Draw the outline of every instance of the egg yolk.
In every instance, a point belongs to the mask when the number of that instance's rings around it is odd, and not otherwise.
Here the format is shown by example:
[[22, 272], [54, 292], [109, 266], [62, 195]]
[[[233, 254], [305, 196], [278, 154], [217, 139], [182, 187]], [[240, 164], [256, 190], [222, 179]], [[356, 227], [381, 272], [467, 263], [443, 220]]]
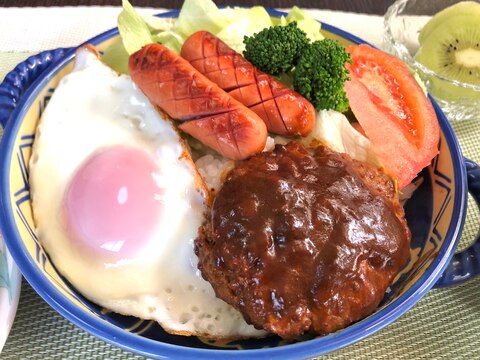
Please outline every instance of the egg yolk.
[[157, 185], [154, 175], [159, 174], [159, 170], [153, 158], [148, 154], [140, 149], [123, 146], [114, 146], [100, 151], [92, 155], [78, 170], [74, 175], [67, 188], [64, 199], [64, 211], [67, 230], [72, 239], [81, 245], [85, 246], [98, 253], [120, 259], [127, 259], [131, 258], [148, 243], [158, 227], [158, 222], [162, 215], [163, 207], [162, 201], [164, 190]]

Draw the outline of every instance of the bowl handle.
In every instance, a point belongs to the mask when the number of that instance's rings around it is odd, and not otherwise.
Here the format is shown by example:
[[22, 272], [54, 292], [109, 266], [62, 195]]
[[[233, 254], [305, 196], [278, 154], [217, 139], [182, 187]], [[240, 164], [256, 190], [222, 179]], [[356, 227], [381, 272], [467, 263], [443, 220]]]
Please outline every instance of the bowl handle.
[[[450, 263], [442, 275], [438, 280], [434, 286], [434, 288], [439, 288], [459, 284], [477, 275], [480, 275], [480, 232], [477, 233], [475, 241], [466, 249], [460, 252], [454, 254]], [[464, 159], [467, 172], [468, 190], [469, 192], [475, 200], [478, 207], [480, 207], [480, 166], [476, 163], [464, 157]]]
[[20, 63], [11, 71], [7, 74], [4, 80], [0, 85], [0, 126], [4, 128], [10, 118], [12, 113], [18, 104], [21, 98], [32, 84], [38, 79], [43, 72], [56, 62], [63, 58], [71, 48], [59, 48], [54, 50], [45, 51], [30, 57]]

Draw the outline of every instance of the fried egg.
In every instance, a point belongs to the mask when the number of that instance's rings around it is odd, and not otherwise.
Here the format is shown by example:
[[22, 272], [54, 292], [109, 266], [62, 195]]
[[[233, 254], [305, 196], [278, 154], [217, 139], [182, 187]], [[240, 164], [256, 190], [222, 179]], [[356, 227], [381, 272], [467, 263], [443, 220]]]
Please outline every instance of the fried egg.
[[217, 298], [210, 284], [202, 278], [197, 266], [198, 260], [194, 252], [194, 240], [203, 221], [209, 195], [204, 183], [197, 171], [186, 146], [171, 121], [162, 117], [127, 75], [119, 75], [101, 62], [93, 48], [86, 46], [77, 51], [74, 70], [61, 80], [42, 115], [37, 131], [30, 164], [30, 180], [33, 211], [39, 240], [58, 271], [86, 298], [112, 311], [145, 319], [155, 319], [167, 332], [186, 335], [199, 335], [217, 338], [259, 337], [265, 333], [247, 324], [240, 313], [228, 304]]

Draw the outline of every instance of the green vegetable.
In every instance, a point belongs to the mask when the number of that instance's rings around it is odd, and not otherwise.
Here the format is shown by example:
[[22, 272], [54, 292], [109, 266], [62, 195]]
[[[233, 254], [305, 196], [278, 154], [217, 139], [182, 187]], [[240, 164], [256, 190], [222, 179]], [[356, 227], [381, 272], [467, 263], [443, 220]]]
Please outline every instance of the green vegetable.
[[313, 103], [317, 109], [335, 109], [342, 112], [348, 109], [348, 101], [342, 87], [348, 73], [343, 64], [350, 58], [339, 44], [324, 40], [320, 32], [320, 24], [307, 13], [295, 6], [287, 17], [275, 18], [270, 17], [264, 8], [260, 6], [249, 8], [228, 7], [219, 9], [212, 0], [185, 0], [177, 19], [168, 18], [139, 14], [127, 0], [122, 0], [123, 9], [118, 18], [118, 25], [125, 52], [119, 43], [112, 53], [116, 55], [104, 58], [116, 71], [127, 72], [128, 55], [151, 43], [161, 43], [178, 53], [187, 37], [199, 30], [207, 30], [220, 38], [235, 50], [241, 53], [245, 49], [244, 56], [262, 70], [273, 75], [279, 75], [290, 83], [293, 75], [293, 85], [295, 89]]
[[286, 21], [288, 23], [295, 21], [298, 27], [304, 31], [307, 35], [307, 36], [312, 42], [315, 41], [324, 39], [323, 35], [320, 33], [321, 25], [318, 21], [309, 15], [309, 13], [302, 10], [298, 7], [294, 6], [287, 16]]
[[[349, 55], [338, 41], [329, 39], [317, 40], [311, 43], [305, 32], [297, 26], [296, 21], [288, 23], [288, 19], [281, 19], [278, 25], [264, 29], [250, 37], [246, 36], [244, 40], [245, 46], [244, 57], [262, 71], [272, 75], [284, 77], [293, 74], [293, 88], [311, 102], [317, 110], [330, 109], [343, 112], [349, 109], [349, 103], [344, 88], [344, 83], [348, 78], [348, 71], [345, 66], [345, 62], [351, 62]], [[298, 18], [299, 9], [292, 13]]]
[[255, 65], [259, 69], [269, 74], [276, 75], [290, 71], [295, 65], [301, 53], [309, 45], [309, 40], [305, 32], [298, 28], [295, 21], [284, 26], [274, 26], [266, 28], [250, 37], [245, 36], [244, 40], [245, 46], [244, 57]]
[[[129, 55], [146, 45], [155, 42], [157, 37], [163, 37], [167, 42], [165, 45], [175, 51], [179, 52], [184, 39], [178, 36], [178, 34], [173, 30], [174, 24], [170, 18], [159, 18], [149, 15], [140, 15], [127, 0], [122, 0], [123, 9], [118, 18], [117, 23], [124, 47]], [[165, 34], [169, 35], [165, 39]]]
[[265, 28], [272, 26], [272, 19], [263, 6], [255, 6], [251, 8], [225, 8], [220, 10], [222, 16], [229, 18], [229, 24], [217, 33], [215, 35], [221, 39], [232, 48], [239, 53], [243, 53], [245, 46], [243, 42], [244, 36], [250, 36], [260, 31]]
[[120, 34], [122, 38], [124, 47], [128, 53], [131, 53], [152, 41], [150, 31], [147, 24], [142, 18], [134, 9], [128, 1], [124, 0], [122, 3], [123, 9], [118, 18], [118, 25]]
[[367, 138], [354, 128], [345, 114], [332, 110], [320, 110], [317, 115], [314, 129], [308, 136], [301, 139], [301, 142], [307, 146], [315, 140], [328, 145], [331, 149], [340, 153], [346, 153], [353, 159], [369, 163], [377, 167], [382, 166], [375, 152], [373, 145]]
[[185, 0], [179, 13], [178, 19], [176, 23], [176, 28], [185, 38], [197, 31], [201, 30], [205, 30], [215, 34], [228, 24], [228, 20], [221, 16], [221, 10], [217, 8], [214, 2], [210, 0]]
[[238, 52], [242, 52], [244, 48], [243, 37], [251, 35], [273, 25], [272, 19], [263, 7], [257, 6], [250, 8], [228, 7], [219, 9], [212, 0], [185, 0], [177, 18], [156, 17], [149, 15], [140, 15], [127, 0], [122, 0], [123, 10], [120, 14], [117, 22], [124, 46], [127, 52], [131, 54], [150, 43], [161, 43], [179, 54], [182, 45], [188, 36], [199, 30], [206, 30], [217, 36]]
[[128, 74], [128, 61], [129, 55], [126, 51], [121, 41], [116, 41], [109, 46], [107, 51], [102, 55], [102, 61], [114, 70], [119, 73]]
[[344, 82], [349, 79], [348, 75], [349, 71], [345, 66], [346, 61], [351, 63], [350, 56], [338, 41], [330, 39], [323, 39], [325, 40], [315, 41], [302, 52], [295, 69], [293, 82], [294, 88], [297, 91], [311, 102], [317, 110], [326, 109], [332, 109], [341, 112], [346, 111], [349, 107], [348, 99], [344, 90]]
[[294, 7], [287, 17], [271, 18], [263, 6], [255, 6], [251, 8], [227, 7], [219, 9], [212, 0], [185, 0], [177, 18], [176, 19], [139, 14], [127, 0], [122, 0], [123, 10], [119, 16], [117, 22], [124, 46], [127, 52], [131, 54], [147, 44], [154, 42], [160, 42], [179, 54], [182, 45], [186, 38], [198, 30], [206, 30], [219, 37], [235, 50], [241, 53], [244, 49], [243, 36], [251, 36], [256, 33], [275, 24], [285, 25], [296, 20], [298, 25], [312, 41], [323, 38], [320, 32], [320, 24], [306, 12]]

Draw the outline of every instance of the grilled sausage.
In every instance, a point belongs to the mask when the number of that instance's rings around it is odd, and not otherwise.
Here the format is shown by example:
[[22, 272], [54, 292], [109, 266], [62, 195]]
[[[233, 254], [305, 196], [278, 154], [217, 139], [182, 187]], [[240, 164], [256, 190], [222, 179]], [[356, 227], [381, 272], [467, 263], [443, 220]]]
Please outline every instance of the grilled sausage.
[[161, 44], [149, 44], [129, 57], [129, 69], [132, 79], [153, 104], [157, 106], [174, 119], [182, 121], [179, 127], [206, 145], [212, 148], [225, 157], [235, 160], [244, 159], [262, 151], [266, 143], [267, 131], [265, 124], [255, 113], [233, 98], [211, 81], [197, 71], [190, 63]]
[[313, 105], [302, 96], [279, 81], [262, 72], [214, 35], [205, 31], [199, 31], [190, 36], [183, 44], [181, 54], [188, 61], [199, 71], [239, 101], [259, 115], [265, 123], [269, 131], [282, 135], [307, 135], [313, 128], [315, 120], [315, 111]]

